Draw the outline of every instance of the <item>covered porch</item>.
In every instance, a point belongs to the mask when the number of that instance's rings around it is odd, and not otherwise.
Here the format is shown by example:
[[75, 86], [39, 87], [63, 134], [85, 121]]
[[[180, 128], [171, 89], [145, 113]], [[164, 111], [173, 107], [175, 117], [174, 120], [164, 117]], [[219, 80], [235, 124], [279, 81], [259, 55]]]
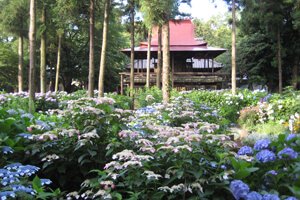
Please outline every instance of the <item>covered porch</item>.
[[[170, 79], [172, 87], [182, 90], [199, 89], [199, 88], [208, 89], [219, 89], [227, 87], [227, 85], [230, 75], [218, 72], [223, 68], [222, 64], [215, 61], [215, 58], [225, 52], [227, 49], [211, 47], [201, 38], [195, 38], [194, 33], [194, 27], [191, 20], [174, 20], [170, 22]], [[134, 48], [134, 83], [135, 87], [142, 87], [146, 85], [147, 51], [147, 42], [141, 42], [139, 46]], [[153, 32], [150, 51], [151, 51], [150, 74], [150, 86], [156, 85], [157, 71], [158, 34], [157, 32], [157, 28], [154, 27], [152, 31]], [[124, 72], [120, 73], [121, 87], [121, 93], [123, 93], [124, 89], [130, 84], [130, 66], [129, 64]], [[131, 48], [121, 50], [130, 58]]]

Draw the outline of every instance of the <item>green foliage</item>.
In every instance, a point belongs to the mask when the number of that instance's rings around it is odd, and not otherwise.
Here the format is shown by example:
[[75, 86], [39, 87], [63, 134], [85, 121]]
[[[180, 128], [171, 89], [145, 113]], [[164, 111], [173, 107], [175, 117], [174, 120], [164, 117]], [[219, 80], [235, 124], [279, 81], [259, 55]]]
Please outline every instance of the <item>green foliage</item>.
[[228, 24], [228, 16], [222, 16], [218, 15], [212, 17], [206, 21], [201, 21], [200, 19], [196, 19], [192, 22], [195, 26], [195, 31], [196, 37], [201, 38], [201, 37], [207, 42], [208, 42], [209, 46], [219, 47], [228, 49], [231, 48], [231, 29]]
[[[278, 51], [277, 34], [280, 33], [282, 60], [281, 58], [283, 70], [283, 85], [286, 86], [291, 84], [293, 72], [292, 68], [299, 59], [299, 29], [294, 25], [298, 23], [298, 19], [294, 17], [297, 12], [297, 1], [247, 1], [242, 1], [242, 7], [240, 25], [243, 38], [238, 41], [237, 48], [239, 53], [237, 54], [238, 60], [238, 66], [240, 66], [242, 74], [246, 74], [248, 77], [251, 83], [255, 83], [264, 84], [268, 86], [269, 91], [277, 91], [278, 87], [278, 72], [277, 68], [278, 64]], [[296, 68], [299, 68], [299, 64], [296, 64]]]
[[154, 103], [158, 103], [162, 101], [162, 93], [160, 89], [156, 87], [152, 87], [150, 88], [140, 88], [134, 93], [135, 101], [135, 107], [138, 108], [147, 107], [145, 106], [151, 105]]
[[15, 49], [13, 49], [13, 42], [11, 42], [0, 40], [0, 87], [2, 90], [6, 90], [10, 91], [14, 88], [15, 88], [17, 84], [16, 79], [12, 79], [12, 77], [17, 77], [17, 70], [18, 56], [15, 52]]

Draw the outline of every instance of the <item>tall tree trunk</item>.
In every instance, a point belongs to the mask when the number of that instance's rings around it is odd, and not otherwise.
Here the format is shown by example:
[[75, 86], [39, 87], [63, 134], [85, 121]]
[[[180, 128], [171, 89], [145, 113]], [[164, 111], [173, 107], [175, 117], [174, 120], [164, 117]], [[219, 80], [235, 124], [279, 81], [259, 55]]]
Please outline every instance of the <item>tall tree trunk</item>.
[[169, 102], [170, 94], [170, 85], [169, 87], [170, 81], [170, 49], [169, 45], [170, 41], [169, 29], [169, 22], [167, 21], [162, 27], [162, 33], [163, 51], [163, 59], [162, 78], [162, 84], [163, 102], [165, 104]]
[[23, 91], [23, 51], [24, 53], [23, 48], [24, 48], [23, 45], [23, 37], [21, 32], [19, 36], [18, 53], [18, 91], [21, 92]]
[[[46, 30], [43, 30], [43, 32], [41, 36], [40, 56], [40, 89], [41, 93], [45, 93], [46, 91]], [[46, 10], [45, 5], [42, 10], [42, 15], [41, 20], [42, 24], [46, 27]]]
[[146, 79], [146, 88], [149, 88], [150, 86], [150, 73], [151, 57], [151, 43], [152, 31], [151, 29], [153, 28], [149, 28], [148, 33], [148, 42], [147, 57], [147, 64]]
[[36, 29], [36, 21], [35, 0], [30, 0], [30, 18], [29, 37], [29, 57], [30, 61], [29, 63], [30, 67], [29, 72], [29, 112], [33, 113], [35, 110], [34, 106], [35, 94], [35, 49]]
[[98, 95], [99, 97], [103, 97], [104, 95], [104, 78], [106, 57], [107, 39], [108, 28], [109, 20], [109, 16], [110, 0], [105, 0], [104, 21], [103, 24], [102, 47], [101, 52], [101, 57], [99, 75], [99, 79], [98, 88], [99, 92]]
[[298, 75], [299, 71], [298, 73], [299, 63], [299, 57], [297, 57], [294, 59], [294, 63], [292, 71], [292, 85], [295, 90], [297, 90], [298, 86], [298, 78], [299, 80]]
[[130, 2], [131, 6], [130, 4], [131, 9], [130, 12], [131, 32], [131, 49], [130, 66], [130, 96], [133, 97], [134, 95], [134, 55], [135, 37], [135, 25], [134, 21], [135, 13], [134, 8], [135, 2], [136, 1], [132, 0]]
[[95, 23], [94, 25], [95, 18], [94, 13], [95, 9], [94, 0], [90, 0], [90, 33], [89, 31], [90, 43], [89, 60], [89, 74], [88, 91], [88, 97], [93, 97], [94, 95], [94, 78], [95, 74], [94, 57], [94, 35]]
[[277, 33], [277, 55], [278, 71], [279, 85], [278, 87], [279, 93], [282, 93], [283, 87], [282, 82], [283, 84], [282, 79], [282, 68], [281, 47], [281, 42], [280, 29], [278, 26]]
[[232, 76], [231, 80], [232, 88], [232, 94], [235, 95], [236, 93], [236, 9], [235, 0], [232, 0]]
[[60, 69], [61, 53], [61, 47], [62, 35], [60, 32], [58, 35], [58, 43], [57, 58], [56, 72], [55, 83], [55, 92], [57, 92], [59, 87], [59, 79]]
[[162, 61], [162, 29], [161, 25], [159, 25], [158, 30], [158, 44], [157, 61], [157, 67], [156, 82], [156, 86], [159, 88], [161, 88], [161, 77]]

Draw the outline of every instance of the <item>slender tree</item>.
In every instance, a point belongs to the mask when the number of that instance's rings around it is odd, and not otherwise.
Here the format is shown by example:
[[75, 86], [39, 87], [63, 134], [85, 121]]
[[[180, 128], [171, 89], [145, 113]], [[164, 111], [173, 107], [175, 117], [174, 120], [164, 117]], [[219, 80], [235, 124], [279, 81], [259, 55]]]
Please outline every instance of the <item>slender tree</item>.
[[43, 27], [41, 35], [40, 53], [40, 91], [41, 93], [45, 93], [46, 91], [46, 7], [44, 1], [43, 3], [42, 9], [41, 22]]
[[150, 86], [150, 74], [151, 58], [151, 41], [152, 33], [151, 26], [148, 31], [148, 41], [147, 56], [147, 63], [146, 78], [146, 88], [149, 88]]
[[156, 86], [159, 88], [161, 88], [161, 77], [162, 61], [162, 27], [160, 24], [158, 27], [158, 43], [157, 60], [157, 67], [156, 82]]
[[89, 59], [89, 72], [88, 91], [88, 95], [89, 97], [93, 97], [94, 95], [94, 78], [95, 74], [94, 57], [94, 40], [95, 18], [94, 14], [95, 10], [95, 4], [94, 0], [90, 0], [90, 21], [89, 19], [90, 24], [89, 39], [90, 39]]
[[277, 33], [277, 58], [278, 72], [278, 76], [279, 80], [278, 78], [279, 84], [278, 82], [279, 87], [278, 90], [279, 88], [279, 93], [282, 93], [283, 87], [282, 69], [282, 57], [281, 53], [282, 49], [281, 44], [281, 38], [280, 29], [278, 26]]
[[134, 0], [130, 0], [130, 17], [131, 31], [130, 29], [131, 35], [131, 46], [130, 63], [130, 96], [133, 97], [134, 93], [134, 55], [135, 37], [135, 24], [134, 20], [135, 16], [135, 2]]
[[3, 0], [1, 4], [0, 13], [0, 25], [1, 31], [18, 37], [18, 91], [22, 93], [24, 86], [24, 78], [23, 74], [24, 69], [23, 65], [24, 61], [24, 38], [28, 33], [28, 29], [26, 28], [27, 22], [28, 11], [29, 5], [28, 0]]
[[36, 19], [35, 0], [30, 0], [30, 18], [29, 37], [29, 55], [30, 59], [29, 80], [29, 110], [32, 114], [34, 111], [35, 89], [35, 49], [36, 29]]
[[98, 95], [99, 97], [103, 97], [104, 95], [104, 79], [105, 67], [106, 57], [107, 39], [108, 27], [109, 23], [109, 19], [110, 1], [112, 0], [105, 0], [104, 15], [103, 27], [102, 42], [101, 56], [99, 73], [99, 77], [98, 88], [99, 92]]
[[186, 3], [190, 5], [190, 0], [166, 0], [162, 1], [158, 0], [154, 0], [150, 1], [146, 0], [142, 0], [141, 3], [145, 21], [148, 27], [156, 25], [162, 25], [162, 42], [163, 46], [162, 77], [162, 81], [163, 103], [169, 103], [170, 89], [170, 53], [169, 42], [170, 44], [169, 37], [169, 20], [174, 18], [176, 15], [180, 14], [178, 8], [180, 3]]
[[18, 42], [19, 40], [18, 45], [18, 91], [21, 92], [23, 91], [23, 77], [24, 69], [23, 71], [24, 55], [24, 38], [21, 33], [19, 36]]
[[61, 48], [62, 42], [63, 30], [61, 29], [60, 28], [57, 32], [58, 36], [58, 40], [57, 55], [56, 73], [55, 80], [55, 92], [58, 92], [59, 86], [59, 79], [60, 73], [61, 57]]
[[168, 103], [169, 102], [170, 94], [170, 49], [169, 45], [170, 41], [169, 34], [169, 21], [167, 21], [164, 25], [163, 23], [162, 29], [163, 55], [162, 75], [162, 83], [163, 101], [164, 103]]
[[236, 7], [235, 0], [232, 0], [232, 71], [231, 76], [232, 74], [231, 80], [232, 90], [232, 94], [235, 95], [236, 93]]

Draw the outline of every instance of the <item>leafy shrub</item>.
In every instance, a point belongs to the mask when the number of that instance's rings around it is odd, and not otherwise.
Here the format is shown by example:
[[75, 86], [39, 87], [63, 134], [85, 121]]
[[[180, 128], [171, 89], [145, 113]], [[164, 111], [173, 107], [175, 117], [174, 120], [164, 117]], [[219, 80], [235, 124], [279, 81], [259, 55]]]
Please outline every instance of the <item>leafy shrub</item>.
[[244, 127], [245, 127], [250, 130], [253, 130], [254, 126], [258, 123], [258, 107], [245, 107], [240, 111], [240, 115], [238, 121], [238, 123]]
[[149, 88], [145, 88], [141, 89], [141, 88], [137, 90], [134, 94], [135, 100], [135, 107], [138, 108], [145, 107], [154, 103], [158, 103], [162, 102], [162, 93], [160, 89], [156, 87], [153, 87]]

